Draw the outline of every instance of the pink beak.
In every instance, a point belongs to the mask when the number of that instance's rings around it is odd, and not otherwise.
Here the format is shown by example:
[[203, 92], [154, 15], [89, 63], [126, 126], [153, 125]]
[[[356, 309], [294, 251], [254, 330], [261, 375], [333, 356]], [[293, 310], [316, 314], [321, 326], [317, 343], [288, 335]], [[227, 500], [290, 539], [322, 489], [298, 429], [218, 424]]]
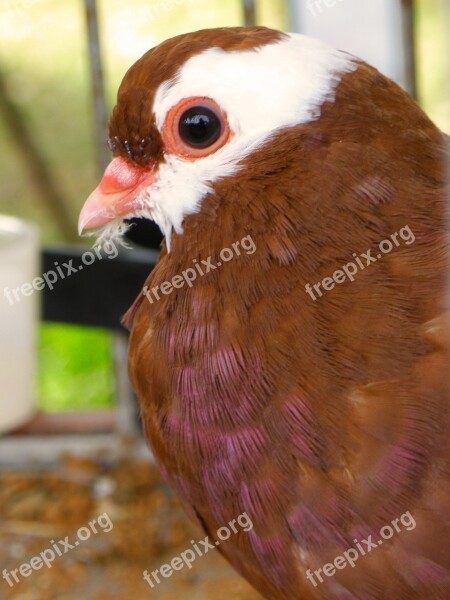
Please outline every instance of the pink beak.
[[143, 208], [142, 202], [138, 199], [141, 191], [151, 186], [157, 179], [153, 164], [149, 167], [133, 166], [123, 158], [117, 157], [109, 164], [99, 185], [89, 197], [83, 207], [79, 219], [79, 234], [86, 230], [101, 227], [113, 221], [124, 217]]

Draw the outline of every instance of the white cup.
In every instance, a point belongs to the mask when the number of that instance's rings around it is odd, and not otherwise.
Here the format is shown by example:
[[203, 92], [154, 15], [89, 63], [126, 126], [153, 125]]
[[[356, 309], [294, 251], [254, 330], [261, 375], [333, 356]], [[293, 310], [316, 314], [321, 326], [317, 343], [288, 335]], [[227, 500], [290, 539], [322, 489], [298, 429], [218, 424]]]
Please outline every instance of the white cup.
[[37, 334], [39, 318], [37, 292], [24, 284], [31, 284], [38, 273], [39, 257], [39, 235], [37, 227], [30, 223], [12, 217], [0, 215], [0, 434], [9, 431], [27, 422], [36, 411], [36, 399]]

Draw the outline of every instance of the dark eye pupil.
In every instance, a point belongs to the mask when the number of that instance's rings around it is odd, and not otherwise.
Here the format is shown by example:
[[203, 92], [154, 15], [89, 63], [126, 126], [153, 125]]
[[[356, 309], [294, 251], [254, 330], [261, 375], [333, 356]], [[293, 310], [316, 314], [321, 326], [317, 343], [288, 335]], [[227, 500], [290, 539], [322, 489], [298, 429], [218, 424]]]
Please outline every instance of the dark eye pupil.
[[207, 107], [198, 106], [188, 109], [182, 116], [179, 123], [179, 132], [183, 141], [189, 145], [196, 148], [206, 148], [214, 144], [219, 138], [222, 132], [222, 124], [217, 114]]

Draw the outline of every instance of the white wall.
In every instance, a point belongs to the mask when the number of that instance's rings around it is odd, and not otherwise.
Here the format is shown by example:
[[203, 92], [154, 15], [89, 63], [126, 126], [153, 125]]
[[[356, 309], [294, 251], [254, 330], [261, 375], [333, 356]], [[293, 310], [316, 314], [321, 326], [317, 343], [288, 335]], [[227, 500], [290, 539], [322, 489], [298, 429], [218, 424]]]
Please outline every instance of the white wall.
[[405, 87], [406, 75], [401, 0], [290, 0], [291, 10], [291, 30], [320, 38], [336, 47], [350, 52], [372, 64], [385, 74]]

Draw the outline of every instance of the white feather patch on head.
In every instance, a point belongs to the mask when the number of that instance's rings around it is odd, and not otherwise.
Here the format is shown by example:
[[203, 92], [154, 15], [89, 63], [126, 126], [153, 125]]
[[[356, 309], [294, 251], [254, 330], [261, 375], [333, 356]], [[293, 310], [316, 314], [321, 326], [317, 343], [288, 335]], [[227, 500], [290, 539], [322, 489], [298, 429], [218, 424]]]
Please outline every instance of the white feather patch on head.
[[352, 56], [332, 48], [318, 40], [297, 34], [287, 34], [284, 39], [252, 50], [230, 52], [214, 47], [192, 57], [183, 64], [174, 78], [161, 84], [156, 94], [153, 108], [158, 128], [161, 132], [169, 110], [183, 99], [196, 96], [213, 98], [227, 115], [230, 127], [234, 134], [230, 141], [212, 155], [192, 161], [168, 154], [158, 168], [158, 182], [140, 195], [142, 203], [148, 206], [151, 215], [166, 236], [169, 249], [172, 229], [181, 234], [184, 217], [199, 210], [202, 200], [211, 190], [213, 182], [237, 173], [243, 159], [259, 148], [281, 129], [316, 120], [320, 117], [320, 108], [325, 101], [334, 101], [336, 89], [343, 75], [359, 68]]

